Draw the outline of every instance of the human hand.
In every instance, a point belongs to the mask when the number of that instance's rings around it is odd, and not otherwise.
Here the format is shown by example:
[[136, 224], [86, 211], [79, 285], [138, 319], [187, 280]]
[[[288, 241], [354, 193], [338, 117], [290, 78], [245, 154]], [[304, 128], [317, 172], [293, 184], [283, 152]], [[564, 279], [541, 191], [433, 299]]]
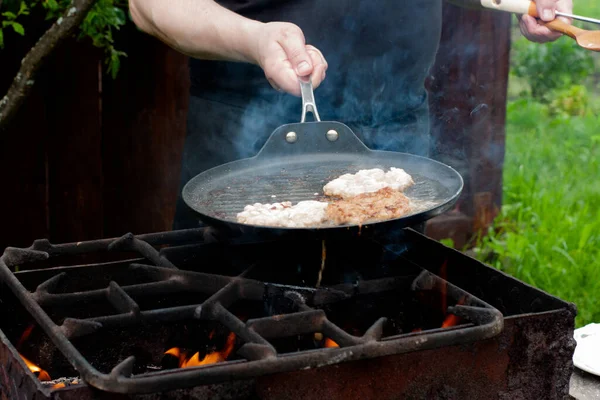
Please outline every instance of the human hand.
[[328, 65], [322, 53], [312, 45], [307, 45], [302, 30], [294, 24], [282, 22], [269, 22], [261, 25], [257, 30], [254, 60], [263, 70], [267, 79], [274, 88], [297, 96], [301, 95], [298, 77], [311, 76], [313, 87], [317, 88], [325, 78]]
[[[554, 41], [559, 38], [562, 34], [551, 30], [535, 18], [529, 15], [522, 15], [519, 22], [522, 34], [529, 40], [533, 42], [544, 43]], [[573, 4], [571, 0], [537, 0], [536, 5], [539, 17], [544, 22], [552, 21], [555, 17], [555, 11], [559, 11], [567, 13], [572, 13]], [[557, 17], [567, 23], [571, 23], [570, 19], [562, 17]]]

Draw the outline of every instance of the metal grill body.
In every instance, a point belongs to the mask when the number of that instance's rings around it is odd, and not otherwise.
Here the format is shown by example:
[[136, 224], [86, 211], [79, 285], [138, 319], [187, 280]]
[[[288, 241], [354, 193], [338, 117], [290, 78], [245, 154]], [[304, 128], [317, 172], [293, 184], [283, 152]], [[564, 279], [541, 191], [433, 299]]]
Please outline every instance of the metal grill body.
[[[286, 278], [290, 260], [297, 256], [291, 249], [320, 249], [319, 242], [232, 243], [215, 246], [198, 244], [208, 236], [204, 229], [135, 236], [129, 234], [120, 238], [61, 245], [38, 241], [29, 249], [6, 249], [0, 268], [5, 287], [34, 318], [49, 340], [87, 384], [51, 391], [33, 377], [31, 395], [66, 398], [86, 398], [88, 391], [126, 398], [150, 399], [157, 393], [168, 393], [166, 398], [214, 393], [215, 398], [269, 398], [346, 398], [353, 393], [361, 393], [361, 398], [393, 398], [399, 394], [437, 398], [460, 397], [481, 398], [486, 390], [505, 396], [536, 392], [546, 398], [559, 398], [567, 392], [571, 366], [574, 307], [406, 229], [386, 242], [360, 248], [366, 259], [377, 256], [359, 279], [347, 277], [348, 272], [334, 268], [346, 262], [343, 252], [331, 253], [330, 284], [317, 288], [311, 283], [296, 286]], [[106, 372], [97, 370], [74, 343], [86, 343], [104, 331], [176, 323], [186, 320], [211, 321], [235, 333], [239, 340], [234, 360], [196, 368], [137, 373], [135, 356], [123, 357]], [[350, 304], [362, 296], [377, 296], [384, 292], [438, 293], [444, 289], [450, 312], [462, 319], [457, 327], [446, 329], [428, 327], [419, 332], [390, 331], [391, 321], [381, 316], [365, 327], [360, 335], [349, 333], [328, 317], [337, 304]], [[26, 269], [28, 264], [92, 252], [136, 255], [123, 260], [72, 266], [62, 265], [13, 273], [10, 268]], [[319, 332], [335, 341], [341, 347], [281, 353], [274, 343], [283, 338], [310, 335]], [[63, 309], [82, 303], [95, 304], [105, 302], [111, 311], [89, 316], [71, 315], [56, 323], [46, 310]], [[195, 304], [150, 308], [136, 299], [150, 293], [159, 298], [184, 293], [203, 299]], [[205, 263], [209, 253], [229, 252], [234, 274], [214, 273], [220, 267], [188, 269], [181, 266]], [[230, 310], [241, 302], [258, 302], [271, 311], [261, 317], [241, 318]], [[276, 270], [277, 258], [268, 263], [256, 262], [265, 251], [277, 247], [291, 257]], [[23, 366], [13, 346], [3, 337], [2, 353], [14, 365]], [[108, 283], [102, 288], [84, 281], [102, 273]], [[389, 274], [387, 260], [401, 263], [404, 274]], [[10, 390], [11, 374], [3, 373], [3, 390]], [[29, 378], [33, 375], [22, 368], [11, 368]], [[341, 249], [348, 243], [331, 243], [332, 249]], [[543, 344], [533, 342], [543, 332]], [[448, 284], [440, 276], [447, 276]]]

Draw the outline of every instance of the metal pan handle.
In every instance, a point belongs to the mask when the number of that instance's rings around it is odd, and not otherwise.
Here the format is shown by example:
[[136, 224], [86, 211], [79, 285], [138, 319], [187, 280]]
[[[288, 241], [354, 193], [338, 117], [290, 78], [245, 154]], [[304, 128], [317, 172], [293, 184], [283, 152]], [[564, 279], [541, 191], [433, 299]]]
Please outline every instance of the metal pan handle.
[[301, 123], [304, 123], [306, 119], [306, 112], [308, 111], [312, 112], [314, 117], [316, 121], [320, 122], [320, 118], [318, 112], [314, 98], [313, 87], [312, 88], [311, 74], [306, 77], [299, 77], [300, 86], [301, 90], [302, 102], [302, 108]]

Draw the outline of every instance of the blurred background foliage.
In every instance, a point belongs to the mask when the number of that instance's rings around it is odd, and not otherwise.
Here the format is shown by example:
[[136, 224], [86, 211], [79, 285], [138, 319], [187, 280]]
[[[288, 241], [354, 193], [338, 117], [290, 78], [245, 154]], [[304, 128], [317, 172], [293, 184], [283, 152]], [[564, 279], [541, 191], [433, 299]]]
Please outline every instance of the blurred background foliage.
[[[95, 4], [79, 28], [78, 38], [82, 40], [89, 40], [93, 46], [104, 49], [106, 70], [114, 79], [117, 75], [122, 57], [127, 55], [123, 52], [118, 50], [114, 43], [113, 32], [125, 24], [127, 20], [127, 0], [97, 0]], [[0, 51], [4, 46], [6, 40], [10, 40], [12, 35], [25, 35], [30, 25], [39, 21], [33, 18], [37, 17], [48, 24], [46, 28], [59, 19], [64, 12], [71, 6], [71, 0], [2, 0], [0, 11]]]
[[[600, 54], [579, 48], [571, 38], [563, 37], [552, 43], [542, 44], [531, 43], [522, 37], [515, 17], [513, 27], [506, 132], [506, 147], [503, 190], [503, 206], [500, 214], [486, 236], [476, 239], [474, 255], [497, 268], [561, 298], [575, 303], [578, 308], [577, 326], [600, 321], [600, 188], [598, 181], [600, 174]], [[574, 13], [600, 19], [600, 2], [574, 0]], [[583, 29], [599, 29], [595, 25], [573, 22]]]

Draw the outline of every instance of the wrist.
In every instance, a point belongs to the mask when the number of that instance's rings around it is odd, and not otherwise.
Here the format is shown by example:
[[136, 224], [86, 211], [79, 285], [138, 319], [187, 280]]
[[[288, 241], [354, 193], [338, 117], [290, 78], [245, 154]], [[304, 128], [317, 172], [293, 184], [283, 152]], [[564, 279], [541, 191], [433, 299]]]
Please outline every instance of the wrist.
[[236, 52], [243, 61], [257, 65], [260, 65], [259, 40], [261, 34], [260, 32], [266, 23], [258, 21], [244, 18], [244, 22], [239, 25], [239, 31], [235, 38], [237, 46]]

